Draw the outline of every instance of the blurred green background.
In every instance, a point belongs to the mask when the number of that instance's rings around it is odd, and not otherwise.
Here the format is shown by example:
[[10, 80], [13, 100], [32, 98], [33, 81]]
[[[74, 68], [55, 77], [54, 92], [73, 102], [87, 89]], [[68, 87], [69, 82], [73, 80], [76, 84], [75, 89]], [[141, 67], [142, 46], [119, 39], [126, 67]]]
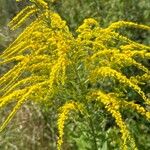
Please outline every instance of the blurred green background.
[[[69, 27], [72, 32], [75, 32], [76, 28], [82, 23], [84, 19], [90, 17], [94, 18], [99, 21], [100, 26], [105, 27], [113, 22], [121, 20], [137, 22], [137, 23], [142, 24], [150, 25], [150, 0], [58, 0], [52, 5], [52, 9], [60, 14], [62, 18], [66, 20]], [[56, 149], [56, 124], [55, 122], [56, 118], [56, 114], [49, 114], [50, 109], [46, 110], [44, 106], [39, 107], [35, 104], [29, 103], [22, 107], [4, 132], [0, 134], [0, 150], [51, 150]], [[0, 0], [0, 54], [17, 36], [21, 30], [11, 31], [7, 26], [8, 22], [23, 8], [30, 3], [26, 0], [18, 3], [13, 0]], [[133, 128], [132, 132], [136, 133], [136, 139], [140, 144], [140, 150], [150, 150], [150, 130], [148, 127], [150, 123], [140, 119], [137, 125], [135, 120], [131, 120], [131, 125]], [[126, 33], [130, 38], [142, 43], [150, 44], [150, 37], [148, 32], [139, 30], [126, 30]], [[10, 106], [6, 109], [0, 111], [0, 116], [2, 122], [6, 118], [2, 117], [7, 115], [12, 106]], [[86, 144], [82, 136], [81, 139], [75, 140], [76, 144], [80, 145], [81, 149], [82, 150], [86, 149], [84, 147]], [[66, 146], [63, 150], [68, 150], [72, 149], [77, 150], [79, 147], [71, 147], [71, 145], [66, 142]], [[112, 130], [107, 130], [107, 134], [115, 137], [116, 131]], [[110, 150], [106, 146], [106, 141], [102, 141], [104, 145], [102, 150]], [[0, 68], [0, 76], [2, 71], [5, 68]], [[82, 129], [87, 127], [83, 125]], [[103, 133], [100, 133], [102, 137]], [[109, 119], [109, 116], [106, 117]], [[134, 115], [138, 118], [138, 116]], [[98, 128], [99, 130], [102, 128]], [[139, 136], [141, 137], [139, 140]]]

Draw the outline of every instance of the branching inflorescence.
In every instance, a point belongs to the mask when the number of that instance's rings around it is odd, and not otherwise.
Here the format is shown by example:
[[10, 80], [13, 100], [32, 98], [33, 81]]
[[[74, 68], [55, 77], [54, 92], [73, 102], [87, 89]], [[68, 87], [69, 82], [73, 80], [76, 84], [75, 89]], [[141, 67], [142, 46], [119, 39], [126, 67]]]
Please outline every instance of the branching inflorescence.
[[[58, 149], [60, 149], [63, 142], [64, 128], [65, 120], [69, 117], [68, 114], [70, 111], [81, 112], [86, 115], [86, 104], [96, 101], [102, 106], [103, 105], [106, 112], [111, 114], [116, 121], [116, 124], [120, 129], [122, 136], [122, 145], [121, 149], [127, 149], [129, 145], [133, 149], [137, 149], [133, 138], [124, 119], [122, 117], [121, 110], [125, 108], [129, 108], [139, 113], [147, 119], [150, 119], [150, 113], [146, 106], [150, 105], [150, 101], [143, 90], [141, 89], [141, 85], [146, 84], [149, 79], [150, 79], [148, 66], [144, 65], [140, 60], [146, 60], [150, 59], [150, 47], [131, 40], [117, 32], [121, 27], [136, 28], [143, 30], [150, 30], [150, 27], [143, 25], [139, 25], [135, 23], [120, 21], [112, 24], [106, 28], [101, 28], [98, 23], [98, 22], [91, 18], [85, 19], [83, 24], [76, 30], [76, 36], [70, 31], [64, 20], [56, 13], [49, 9], [49, 1], [39, 0], [34, 0], [32, 5], [28, 6], [19, 13], [8, 25], [13, 29], [15, 29], [22, 25], [29, 17], [35, 14], [38, 16], [18, 37], [3, 53], [0, 57], [0, 66], [10, 63], [14, 63], [14, 67], [0, 77], [0, 109], [6, 106], [10, 103], [16, 103], [13, 109], [6, 119], [0, 127], [0, 132], [4, 129], [21, 106], [28, 100], [45, 103], [49, 103], [58, 99], [60, 103], [61, 110], [58, 116], [58, 131], [59, 135], [58, 142]], [[136, 98], [133, 100], [128, 97], [127, 89], [129, 89], [137, 94]], [[133, 70], [139, 70], [129, 75], [123, 70], [128, 67], [132, 67]], [[104, 88], [108, 79], [110, 79], [112, 85], [106, 88]], [[96, 86], [99, 82], [100, 86]], [[89, 83], [92, 87], [88, 87]], [[79, 88], [75, 88], [76, 84]], [[140, 103], [135, 103], [140, 101]]]

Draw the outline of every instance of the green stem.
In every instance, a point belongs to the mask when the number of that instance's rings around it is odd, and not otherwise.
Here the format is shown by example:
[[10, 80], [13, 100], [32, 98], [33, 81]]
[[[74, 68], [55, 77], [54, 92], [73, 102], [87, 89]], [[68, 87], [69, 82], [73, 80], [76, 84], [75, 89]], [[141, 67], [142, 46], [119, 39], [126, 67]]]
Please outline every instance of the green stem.
[[[97, 140], [96, 139], [96, 135], [94, 127], [93, 122], [91, 118], [91, 116], [89, 116], [88, 119], [89, 119], [89, 123], [91, 130], [93, 138], [94, 147], [93, 150], [98, 150]], [[87, 106], [88, 111], [89, 113], [89, 108]]]
[[[98, 150], [98, 145], [97, 144], [95, 131], [92, 119], [89, 115], [88, 120], [89, 118], [89, 123], [92, 133], [93, 138], [94, 146], [93, 150]], [[85, 88], [81, 81], [80, 76], [76, 67], [76, 65], [72, 65], [77, 77], [79, 84], [81, 88], [82, 91], [84, 88]], [[88, 115], [89, 113], [89, 108], [87, 107]], [[74, 64], [75, 64], [75, 63], [74, 62]], [[88, 107], [88, 104], [87, 105]]]

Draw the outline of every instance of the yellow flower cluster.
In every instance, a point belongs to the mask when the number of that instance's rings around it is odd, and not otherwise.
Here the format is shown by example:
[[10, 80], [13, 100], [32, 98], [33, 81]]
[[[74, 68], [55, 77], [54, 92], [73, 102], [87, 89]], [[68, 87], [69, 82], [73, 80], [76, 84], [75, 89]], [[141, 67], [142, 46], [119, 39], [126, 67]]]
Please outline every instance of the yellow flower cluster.
[[34, 6], [36, 5], [32, 5], [30, 6], [25, 7], [15, 18], [14, 16], [14, 19], [8, 24], [9, 26], [9, 28], [10, 26], [13, 30], [21, 26], [25, 21], [26, 19], [27, 21], [27, 17], [28, 18], [36, 12], [39, 10]]
[[117, 71], [109, 67], [99, 67], [101, 68], [97, 68], [94, 70], [93, 71], [91, 75], [91, 80], [96, 80], [96, 77], [104, 78], [107, 77], [113, 77], [119, 81], [121, 83], [132, 88], [133, 89], [138, 93], [139, 93], [145, 102], [148, 102], [149, 101], [146, 97], [144, 93], [139, 86], [134, 83], [131, 83], [133, 82], [129, 80], [131, 79], [129, 79], [124, 75]]
[[150, 30], [150, 27], [149, 26], [141, 25], [140, 25], [136, 23], [130, 22], [121, 21], [117, 21], [119, 22], [112, 23], [109, 27], [108, 29], [110, 30], [114, 30], [118, 29], [122, 27], [130, 27], [142, 29], [146, 30]]
[[58, 114], [58, 122], [57, 120], [58, 130], [59, 134], [58, 141], [57, 149], [60, 150], [61, 148], [61, 146], [63, 142], [64, 128], [65, 122], [68, 118], [69, 117], [69, 113], [72, 111], [81, 111], [81, 112], [83, 111], [82, 106], [81, 104], [73, 102], [68, 102], [70, 103], [67, 103], [59, 109], [61, 110], [60, 114]]
[[[120, 129], [123, 141], [121, 149], [128, 149], [128, 143], [131, 141], [132, 149], [136, 149], [134, 141], [131, 137], [126, 124], [123, 120], [120, 112], [120, 108], [130, 108], [135, 111], [146, 117], [146, 119], [150, 119], [150, 112], [140, 105], [130, 101], [127, 95], [126, 97], [126, 101], [120, 98], [128, 86], [135, 92], [140, 95], [140, 100], [147, 105], [150, 105], [150, 101], [142, 90], [139, 84], [147, 84], [147, 81], [150, 80], [149, 68], [140, 61], [139, 62], [136, 58], [148, 60], [150, 57], [150, 47], [133, 41], [117, 32], [116, 29], [123, 27], [133, 27], [146, 30], [150, 30], [150, 27], [143, 25], [139, 25], [135, 23], [122, 21], [113, 24], [106, 28], [101, 28], [96, 20], [91, 18], [85, 19], [83, 24], [77, 29], [75, 35], [69, 31], [69, 27], [66, 25], [66, 21], [62, 20], [60, 16], [52, 11], [48, 7], [48, 2], [43, 0], [32, 0], [33, 4], [22, 10], [9, 24], [9, 25], [13, 30], [20, 26], [32, 15], [37, 14], [37, 17], [0, 56], [0, 66], [2, 66], [10, 63], [14, 64], [11, 69], [0, 77], [0, 108], [5, 107], [8, 103], [15, 102], [17, 103], [9, 115], [0, 127], [0, 132], [4, 129], [21, 106], [25, 102], [28, 100], [48, 104], [52, 101], [59, 100], [62, 107], [58, 119], [58, 129], [59, 133], [58, 148], [60, 150], [63, 142], [64, 126], [65, 120], [70, 118], [68, 115], [71, 110], [82, 111], [81, 103], [86, 106], [88, 98], [85, 101], [85, 97], [90, 93], [90, 100], [95, 98], [104, 105], [107, 112], [111, 113]], [[133, 66], [141, 71], [128, 77], [122, 70], [128, 67], [132, 67]], [[116, 98], [110, 97], [110, 91], [117, 95]], [[110, 80], [113, 78], [117, 82], [117, 86], [113, 87], [114, 82]], [[68, 99], [76, 99], [76, 102], [70, 101], [67, 104]], [[107, 79], [109, 87], [105, 88], [106, 86], [105, 79]], [[99, 91], [93, 94], [93, 90]], [[135, 101], [139, 99], [138, 95]], [[91, 87], [87, 86], [91, 83]], [[108, 90], [110, 86], [112, 89]], [[96, 85], [100, 82], [99, 86]]]
[[111, 115], [115, 118], [116, 122], [117, 125], [119, 126], [121, 134], [122, 134], [122, 139], [123, 141], [121, 149], [123, 150], [127, 150], [128, 148], [128, 144], [127, 144], [129, 140], [129, 143], [131, 143], [132, 149], [136, 150], [137, 149], [135, 145], [134, 141], [131, 137], [126, 125], [122, 118], [122, 117], [119, 111], [120, 107], [119, 101], [118, 101], [108, 94], [104, 94], [103, 92], [99, 91], [97, 92], [92, 93], [92, 96], [96, 97], [97, 101], [98, 101], [104, 104], [105, 107], [108, 112], [112, 114]]
[[[3, 107], [8, 103], [12, 101], [18, 101], [12, 112], [3, 124], [1, 130], [5, 127], [25, 99], [27, 100], [34, 95], [34, 102], [37, 99], [41, 99], [44, 95], [43, 99], [47, 98], [46, 96], [53, 93], [52, 89], [57, 85], [65, 83], [66, 77], [66, 68], [70, 59], [67, 58], [67, 54], [70, 49], [70, 39], [72, 38], [72, 34], [69, 32], [68, 28], [65, 23], [65, 21], [61, 20], [58, 14], [54, 13], [50, 13], [51, 25], [51, 29], [47, 25], [43, 17], [45, 14], [45, 12], [38, 17], [35, 21], [28, 26], [25, 30], [5, 51], [0, 57], [5, 61], [0, 62], [0, 65], [6, 64], [12, 62], [17, 62], [15, 66], [0, 78], [0, 82], [1, 86], [0, 93], [2, 95], [0, 103], [0, 106]], [[27, 11], [32, 8], [32, 6], [26, 8], [12, 21], [11, 25], [14, 25], [16, 23], [15, 27], [18, 27], [17, 22], [18, 18], [19, 18]], [[27, 90], [31, 91], [26, 94]], [[56, 33], [56, 31], [59, 27], [59, 29]], [[24, 74], [30, 74], [25, 76]], [[37, 91], [34, 94], [33, 91]], [[23, 99], [24, 95], [26, 95]]]

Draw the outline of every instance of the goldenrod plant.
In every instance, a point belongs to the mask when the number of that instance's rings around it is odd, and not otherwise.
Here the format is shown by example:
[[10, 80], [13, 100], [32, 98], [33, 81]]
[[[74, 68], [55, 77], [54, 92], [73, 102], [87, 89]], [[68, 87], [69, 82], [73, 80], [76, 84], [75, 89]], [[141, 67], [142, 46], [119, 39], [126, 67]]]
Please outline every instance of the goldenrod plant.
[[[150, 58], [150, 47], [133, 41], [119, 33], [119, 29], [124, 28], [135, 28], [141, 30], [150, 30], [149, 26], [129, 22], [121, 21], [113, 23], [106, 28], [102, 28], [97, 21], [91, 18], [85, 19], [82, 25], [79, 26], [75, 34], [70, 31], [65, 21], [55, 12], [51, 10], [51, 6], [54, 1], [46, 0], [31, 0], [31, 5], [24, 8], [8, 25], [14, 30], [22, 25], [29, 18], [34, 15], [36, 19], [26, 27], [22, 33], [17, 38], [0, 56], [0, 64], [1, 66], [12, 63], [13, 67], [7, 72], [2, 75], [0, 79], [0, 109], [5, 107], [12, 102], [14, 105], [13, 109], [2, 123], [0, 127], [0, 132], [4, 132], [3, 131], [23, 104], [28, 101], [32, 101], [36, 103], [43, 104], [49, 108], [55, 107], [58, 114], [58, 119], [57, 123], [58, 133], [57, 149], [61, 150], [65, 135], [65, 122], [73, 117], [80, 120], [83, 118], [88, 118], [93, 136], [93, 149], [98, 150], [98, 139], [94, 136], [95, 124], [93, 124], [91, 115], [94, 111], [95, 106], [96, 104], [96, 109], [104, 111], [104, 114], [110, 115], [114, 118], [117, 128], [122, 135], [118, 134], [121, 138], [119, 149], [124, 150], [130, 149], [134, 150], [138, 149], [138, 144], [134, 139], [134, 135], [130, 132], [130, 128], [125, 113], [129, 110], [139, 113], [140, 117], [149, 121], [150, 117], [150, 112], [149, 108], [150, 102], [146, 91], [142, 90], [142, 88], [150, 79], [150, 74], [148, 66], [145, 62]], [[95, 116], [102, 115], [95, 110]], [[128, 94], [134, 94], [133, 98]], [[129, 70], [132, 70], [130, 74]]]

